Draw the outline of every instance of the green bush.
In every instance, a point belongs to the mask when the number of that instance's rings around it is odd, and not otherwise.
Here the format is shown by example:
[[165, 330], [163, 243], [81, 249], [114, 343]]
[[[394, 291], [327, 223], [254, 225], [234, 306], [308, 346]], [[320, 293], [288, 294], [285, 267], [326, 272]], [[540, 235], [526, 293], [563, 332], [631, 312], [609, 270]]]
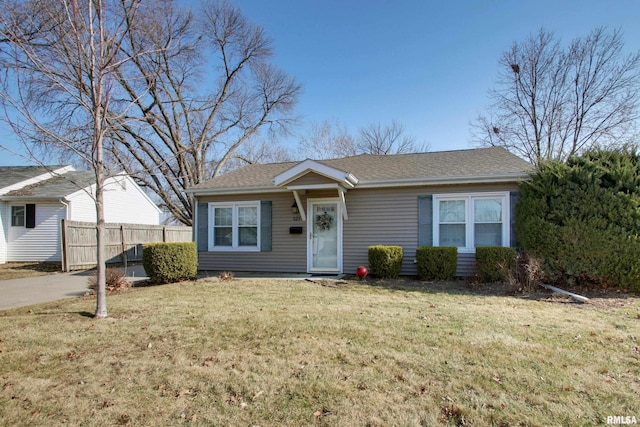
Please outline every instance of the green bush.
[[514, 272], [516, 261], [516, 254], [515, 249], [509, 247], [491, 246], [476, 247], [476, 269], [479, 282], [484, 283], [489, 283], [503, 281], [508, 281], [510, 277]]
[[416, 256], [418, 276], [422, 280], [454, 280], [457, 268], [457, 247], [425, 247], [418, 247], [416, 251]]
[[559, 282], [578, 282], [583, 284], [620, 286], [640, 292], [640, 157], [637, 153], [626, 150], [599, 150], [569, 159], [567, 163], [555, 162], [544, 162], [532, 176], [531, 180], [520, 185], [520, 199], [516, 207], [516, 233], [520, 248], [530, 254], [543, 260], [545, 275], [544, 280]]
[[375, 276], [381, 278], [394, 278], [398, 277], [401, 271], [403, 259], [403, 248], [400, 246], [392, 246], [377, 245], [368, 247], [368, 256], [370, 273]]
[[150, 278], [152, 282], [159, 283], [166, 283], [193, 278], [197, 275], [198, 267], [196, 246], [195, 242], [177, 242], [175, 243], [157, 243], [146, 245], [143, 250], [143, 265], [146, 273]]

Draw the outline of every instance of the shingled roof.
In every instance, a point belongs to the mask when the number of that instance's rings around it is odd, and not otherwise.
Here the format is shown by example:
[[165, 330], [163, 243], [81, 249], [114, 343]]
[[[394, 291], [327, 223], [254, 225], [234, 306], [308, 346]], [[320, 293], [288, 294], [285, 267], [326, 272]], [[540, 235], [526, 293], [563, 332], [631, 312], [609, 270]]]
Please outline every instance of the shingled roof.
[[11, 197], [53, 198], [60, 198], [71, 194], [77, 191], [87, 187], [95, 183], [95, 176], [93, 172], [89, 171], [69, 171], [60, 176], [56, 176], [46, 180], [15, 190], [9, 192], [4, 196]]
[[[512, 176], [514, 181], [525, 176], [532, 168], [531, 164], [500, 147], [464, 150], [391, 155], [377, 155], [365, 154], [342, 158], [317, 161], [322, 164], [354, 175], [359, 181], [358, 186], [368, 183], [396, 182], [406, 180], [436, 181], [440, 178], [454, 180], [468, 183], [471, 179]], [[299, 164], [301, 162], [286, 162], [270, 164], [255, 164], [218, 176], [191, 188], [190, 191], [195, 193], [234, 189], [260, 189], [277, 188], [273, 182], [274, 177]]]
[[0, 166], [0, 189], [25, 181], [64, 167], [63, 165], [52, 165], [48, 166]]

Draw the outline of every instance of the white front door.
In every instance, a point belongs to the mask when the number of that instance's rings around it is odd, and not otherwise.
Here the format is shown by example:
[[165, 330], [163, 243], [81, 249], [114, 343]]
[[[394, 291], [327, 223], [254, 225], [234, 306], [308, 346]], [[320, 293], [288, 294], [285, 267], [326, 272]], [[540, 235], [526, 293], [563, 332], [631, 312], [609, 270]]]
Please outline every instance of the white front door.
[[309, 230], [307, 247], [308, 251], [308, 271], [314, 273], [342, 273], [342, 216], [340, 210], [340, 205], [336, 199], [310, 199], [308, 202], [307, 229]]

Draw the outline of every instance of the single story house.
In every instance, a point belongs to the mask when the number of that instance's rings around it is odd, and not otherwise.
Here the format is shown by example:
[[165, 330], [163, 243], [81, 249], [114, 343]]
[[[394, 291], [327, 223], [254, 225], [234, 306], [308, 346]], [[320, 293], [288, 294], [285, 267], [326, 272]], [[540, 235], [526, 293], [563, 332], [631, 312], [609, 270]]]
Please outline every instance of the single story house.
[[302, 272], [325, 274], [355, 273], [357, 266], [368, 264], [368, 247], [376, 244], [397, 245], [404, 247], [403, 275], [416, 275], [415, 253], [418, 246], [456, 246], [459, 254], [458, 276], [473, 274], [475, 266], [475, 246], [514, 246], [513, 224], [518, 182], [527, 178], [533, 166], [502, 148], [493, 147], [467, 150], [391, 155], [360, 155], [328, 160], [314, 160], [269, 164], [253, 164], [209, 180], [189, 189], [197, 204], [194, 226], [200, 269], [217, 271]]
[[[95, 177], [93, 172], [85, 171], [76, 171], [70, 166], [58, 165], [54, 166], [0, 166], [0, 263], [15, 261], [61, 261], [61, 219], [96, 223], [96, 212], [93, 197], [95, 193]], [[120, 174], [107, 179], [105, 185], [105, 221], [119, 223], [160, 224], [160, 210], [155, 204], [127, 174]]]

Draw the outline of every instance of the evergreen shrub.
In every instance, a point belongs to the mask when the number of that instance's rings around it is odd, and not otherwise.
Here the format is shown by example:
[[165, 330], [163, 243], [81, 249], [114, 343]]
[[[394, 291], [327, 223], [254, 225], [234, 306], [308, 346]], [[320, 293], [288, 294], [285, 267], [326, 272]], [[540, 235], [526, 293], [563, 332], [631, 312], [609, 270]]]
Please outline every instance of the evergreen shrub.
[[145, 245], [143, 252], [143, 265], [146, 273], [152, 282], [159, 283], [168, 283], [182, 280], [195, 278], [198, 270], [197, 253], [195, 242], [173, 242], [169, 243], [156, 243]]
[[368, 257], [370, 273], [375, 276], [381, 278], [397, 278], [401, 271], [403, 259], [403, 248], [400, 246], [395, 246], [375, 245], [368, 248]]
[[416, 253], [417, 269], [420, 280], [454, 280], [457, 268], [457, 247], [432, 247], [424, 246], [417, 248]]
[[520, 249], [543, 260], [543, 265], [546, 275], [545, 279], [550, 281], [622, 286], [640, 292], [640, 157], [636, 152], [628, 150], [596, 150], [570, 159], [565, 163], [555, 161], [542, 163], [529, 181], [520, 184], [520, 198], [516, 208], [516, 232]]
[[509, 247], [491, 246], [485, 246], [483, 247], [476, 247], [476, 269], [479, 282], [483, 283], [502, 282], [508, 281], [515, 268], [516, 262], [516, 254], [515, 249]]

